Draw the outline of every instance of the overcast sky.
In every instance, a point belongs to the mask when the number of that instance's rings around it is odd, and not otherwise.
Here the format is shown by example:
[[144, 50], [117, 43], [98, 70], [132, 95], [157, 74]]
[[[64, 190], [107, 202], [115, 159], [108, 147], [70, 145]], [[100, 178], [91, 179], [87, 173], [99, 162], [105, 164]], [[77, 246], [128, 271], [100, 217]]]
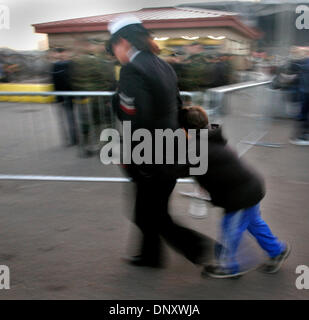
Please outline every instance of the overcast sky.
[[0, 6], [5, 4], [9, 9], [10, 22], [8, 30], [4, 29], [0, 29], [0, 47], [7, 47], [19, 50], [29, 50], [38, 48], [38, 40], [44, 38], [44, 35], [34, 33], [31, 24], [81, 17], [129, 11], [133, 11], [147, 7], [156, 7], [173, 6], [185, 3], [191, 3], [206, 2], [208, 1], [194, 0], [131, 0], [0, 0]]

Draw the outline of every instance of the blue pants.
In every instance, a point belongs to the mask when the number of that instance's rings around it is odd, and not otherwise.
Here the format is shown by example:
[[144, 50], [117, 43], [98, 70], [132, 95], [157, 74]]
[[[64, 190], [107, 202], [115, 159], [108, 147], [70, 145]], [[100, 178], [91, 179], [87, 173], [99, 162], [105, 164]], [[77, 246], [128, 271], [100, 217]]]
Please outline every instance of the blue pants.
[[239, 266], [236, 260], [236, 253], [244, 231], [247, 230], [253, 235], [259, 244], [267, 253], [271, 258], [280, 254], [284, 249], [285, 245], [276, 238], [272, 233], [269, 227], [261, 217], [259, 204], [255, 205], [255, 206], [242, 210], [234, 212], [226, 213], [222, 221], [221, 228], [221, 233], [223, 248], [219, 256], [219, 260], [222, 266], [227, 268], [234, 272], [239, 271]]

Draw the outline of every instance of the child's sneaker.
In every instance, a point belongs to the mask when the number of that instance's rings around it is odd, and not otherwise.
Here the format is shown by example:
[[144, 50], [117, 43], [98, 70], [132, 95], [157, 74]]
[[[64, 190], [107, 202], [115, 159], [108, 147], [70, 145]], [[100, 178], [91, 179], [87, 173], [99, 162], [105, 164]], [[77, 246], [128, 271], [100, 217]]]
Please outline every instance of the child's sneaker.
[[260, 271], [266, 273], [274, 273], [278, 272], [284, 262], [288, 257], [291, 251], [291, 247], [289, 243], [286, 243], [286, 247], [284, 251], [282, 253], [275, 257], [269, 259], [266, 263], [261, 266]]
[[244, 274], [248, 272], [249, 271], [242, 271], [232, 272], [232, 270], [230, 270], [221, 266], [215, 265], [209, 265], [205, 266], [202, 272], [202, 276], [208, 276], [214, 278], [219, 278], [223, 279], [230, 278], [238, 279], [239, 278]]
[[289, 140], [291, 144], [297, 145], [300, 146], [309, 146], [309, 139], [308, 135], [300, 135], [300, 136], [293, 138]]

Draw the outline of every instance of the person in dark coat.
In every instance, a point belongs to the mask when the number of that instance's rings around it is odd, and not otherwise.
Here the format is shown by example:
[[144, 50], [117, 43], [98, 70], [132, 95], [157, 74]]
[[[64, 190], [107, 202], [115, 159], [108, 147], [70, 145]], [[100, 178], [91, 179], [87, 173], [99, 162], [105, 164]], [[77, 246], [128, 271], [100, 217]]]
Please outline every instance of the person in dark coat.
[[294, 69], [296, 69], [295, 73], [297, 73], [299, 81], [298, 86], [301, 99], [301, 102], [300, 123], [299, 127], [298, 127], [296, 136], [290, 139], [290, 143], [300, 146], [309, 146], [309, 57], [307, 57], [294, 64]]
[[[289, 254], [290, 250], [289, 244], [281, 242], [274, 236], [266, 223], [261, 217], [259, 204], [265, 195], [265, 188], [263, 179], [259, 173], [247, 163], [238, 157], [238, 155], [228, 146], [227, 141], [223, 136], [221, 129], [218, 125], [208, 126], [208, 118], [206, 112], [200, 107], [195, 106], [182, 109], [181, 119], [181, 123], [186, 131], [190, 129], [208, 129], [208, 169], [206, 174], [194, 176], [200, 186], [208, 191], [213, 204], [224, 209], [225, 214], [221, 224], [221, 240], [224, 249], [220, 249], [218, 253], [219, 266], [211, 265], [205, 267], [203, 273], [215, 278], [220, 278], [237, 277], [246, 272], [241, 269], [236, 260], [236, 253], [243, 233], [246, 229], [253, 235], [259, 244], [266, 252], [270, 258], [268, 262], [261, 268], [265, 273], [274, 273], [278, 271], [282, 264]], [[176, 167], [179, 170], [177, 176], [188, 176], [189, 172], [185, 165]]]
[[[54, 53], [56, 60], [53, 64], [51, 72], [52, 80], [54, 87], [54, 91], [72, 91], [71, 78], [72, 63], [67, 56], [67, 51], [63, 48], [54, 48]], [[58, 103], [60, 104], [64, 112], [67, 124], [68, 130], [68, 136], [65, 143], [69, 146], [77, 144], [78, 138], [76, 121], [74, 115], [73, 98], [69, 96], [57, 96], [56, 98]]]
[[[157, 56], [158, 48], [148, 32], [136, 17], [127, 17], [115, 21], [109, 25], [111, 36], [109, 43], [109, 51], [114, 54], [122, 65], [117, 96], [114, 99], [114, 107], [120, 121], [130, 121], [133, 131], [143, 128], [148, 130], [153, 134], [155, 129], [170, 129], [175, 130], [179, 128], [179, 110], [181, 106], [181, 101], [177, 84], [177, 77], [172, 67]], [[138, 165], [133, 163], [127, 167], [128, 172], [135, 182], [136, 188], [135, 216], [134, 221], [142, 233], [142, 239], [139, 255], [130, 258], [129, 262], [136, 266], [145, 266], [158, 267], [162, 266], [162, 259], [161, 236], [170, 245], [194, 264], [201, 264], [204, 260], [206, 251], [211, 248], [214, 242], [204, 235], [179, 225], [174, 222], [168, 211], [168, 202], [171, 194], [176, 184], [176, 179], [163, 173], [162, 169], [165, 165], [147, 164]]]

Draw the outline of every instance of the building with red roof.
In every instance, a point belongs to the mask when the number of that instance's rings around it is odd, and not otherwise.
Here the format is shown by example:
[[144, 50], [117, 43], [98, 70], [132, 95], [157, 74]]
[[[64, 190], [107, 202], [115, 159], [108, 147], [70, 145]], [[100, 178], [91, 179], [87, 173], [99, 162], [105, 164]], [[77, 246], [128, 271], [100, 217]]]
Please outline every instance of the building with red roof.
[[197, 41], [206, 46], [218, 48], [223, 52], [238, 54], [248, 54], [250, 50], [252, 43], [261, 36], [261, 33], [241, 22], [236, 13], [196, 8], [184, 7], [166, 7], [162, 8], [145, 8], [137, 11], [115, 14], [100, 15], [96, 16], [34, 24], [35, 32], [40, 33], [44, 33], [48, 35], [49, 47], [73, 47], [76, 40], [81, 37], [94, 38], [104, 40], [109, 38], [108, 28], [108, 23], [116, 17], [129, 14], [138, 17], [146, 28], [152, 30], [155, 39], [162, 48], [181, 45]]

